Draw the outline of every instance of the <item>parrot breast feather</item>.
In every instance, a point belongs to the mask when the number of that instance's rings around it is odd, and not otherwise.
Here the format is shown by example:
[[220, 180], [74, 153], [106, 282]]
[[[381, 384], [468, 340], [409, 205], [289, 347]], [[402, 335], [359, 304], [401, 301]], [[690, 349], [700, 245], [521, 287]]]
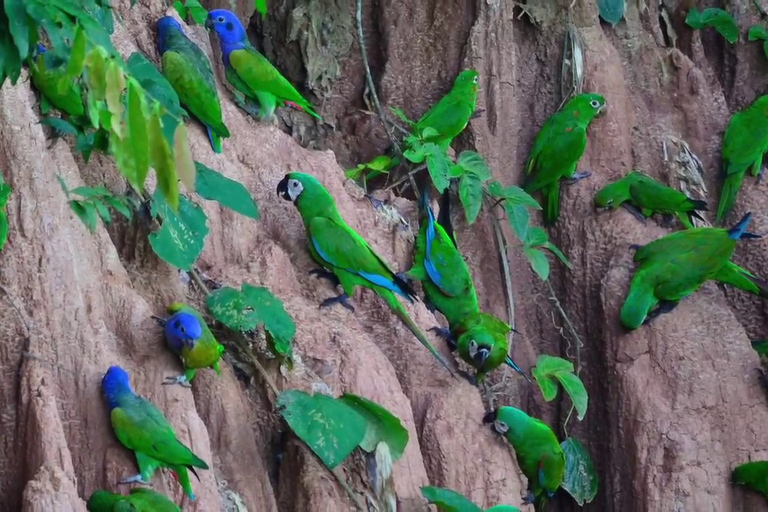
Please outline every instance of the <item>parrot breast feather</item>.
[[431, 280], [445, 295], [453, 297], [465, 292], [472, 285], [470, 273], [465, 261], [443, 228], [434, 222], [434, 218], [430, 212], [426, 234], [426, 257], [424, 261], [424, 266]]
[[555, 184], [559, 180], [572, 174], [587, 145], [586, 127], [573, 123], [566, 125], [559, 123], [554, 123], [549, 126], [545, 137], [540, 144], [535, 143], [527, 167], [528, 178], [525, 184], [525, 191], [532, 192], [538, 190], [548, 185]]

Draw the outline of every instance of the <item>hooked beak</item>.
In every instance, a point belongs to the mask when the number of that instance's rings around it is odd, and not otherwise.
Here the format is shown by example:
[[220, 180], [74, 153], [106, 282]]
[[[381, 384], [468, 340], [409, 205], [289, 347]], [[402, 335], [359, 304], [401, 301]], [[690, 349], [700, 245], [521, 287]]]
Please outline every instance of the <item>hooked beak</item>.
[[206, 18], [206, 20], [204, 24], [204, 27], [208, 30], [213, 30], [214, 26], [214, 25], [213, 21], [209, 18]]
[[484, 367], [484, 365], [486, 361], [490, 355], [490, 350], [487, 348], [480, 348], [477, 353], [476, 356], [476, 360], [478, 361], [479, 365], [480, 368]]
[[286, 174], [282, 180], [278, 184], [276, 190], [277, 195], [282, 197], [285, 200], [291, 201], [291, 198], [288, 192], [288, 188], [289, 176]]

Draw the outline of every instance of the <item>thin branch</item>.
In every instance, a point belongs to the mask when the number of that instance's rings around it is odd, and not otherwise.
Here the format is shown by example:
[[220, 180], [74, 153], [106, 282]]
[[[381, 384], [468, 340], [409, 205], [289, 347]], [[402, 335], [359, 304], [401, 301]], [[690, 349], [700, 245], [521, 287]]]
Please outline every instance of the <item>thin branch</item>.
[[[505, 293], [507, 305], [508, 323], [514, 330], [515, 326], [515, 311], [511, 275], [507, 253], [507, 245], [500, 222], [494, 213], [491, 204], [490, 200], [487, 195], [484, 200], [489, 209], [489, 215], [492, 222], [499, 259], [501, 264], [503, 277], [505, 286]], [[514, 331], [509, 331], [509, 352], [512, 352], [514, 345], [513, 341]]]
[[362, 0], [356, 0], [356, 16], [358, 37], [360, 48], [362, 61], [365, 69], [367, 84], [374, 104], [381, 122], [383, 125], [387, 135], [399, 154], [403, 154], [400, 146], [390, 129], [386, 116], [379, 101], [372, 75], [369, 64], [367, 53], [365, 46], [362, 19]]
[[192, 268], [189, 272], [190, 275], [196, 284], [200, 289], [206, 296], [211, 293], [205, 284], [200, 275], [196, 269]]
[[427, 168], [426, 164], [423, 164], [410, 171], [404, 176], [399, 179], [393, 183], [384, 188], [383, 190], [386, 191], [390, 190], [396, 187], [409, 180], [413, 180], [414, 175], [426, 169]]
[[[410, 135], [412, 133], [391, 118], [388, 114], [384, 113], [386, 120], [390, 123], [392, 127], [396, 129], [405, 135]], [[359, 109], [359, 111], [369, 116], [378, 116], [378, 114], [364, 109]]]
[[565, 312], [556, 296], [549, 278], [546, 282], [549, 289], [550, 295], [549, 299], [557, 310], [564, 321], [565, 322], [569, 332], [576, 342], [576, 374], [579, 375], [581, 368], [581, 363], [580, 350], [583, 345], [582, 341], [571, 321]]

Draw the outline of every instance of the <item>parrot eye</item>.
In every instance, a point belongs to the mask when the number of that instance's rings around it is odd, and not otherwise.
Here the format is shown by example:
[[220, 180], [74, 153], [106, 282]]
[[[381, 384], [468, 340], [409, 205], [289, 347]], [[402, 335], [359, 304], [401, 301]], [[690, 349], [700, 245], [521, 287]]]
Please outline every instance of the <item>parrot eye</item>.
[[592, 100], [590, 103], [591, 107], [596, 109], [600, 107], [600, 102], [597, 100]]
[[225, 20], [224, 16], [221, 16], [217, 17], [217, 22], [220, 23], [224, 23], [225, 21]]
[[182, 326], [179, 328], [181, 333], [184, 334], [186, 333], [186, 329]]
[[505, 423], [498, 420], [495, 420], [493, 424], [494, 429], [497, 433], [502, 434], [506, 434], [509, 429], [509, 426]]
[[474, 340], [470, 340], [469, 345], [469, 354], [471, 358], [474, 358], [478, 350], [478, 345], [476, 341]]
[[475, 76], [474, 78], [473, 76], [473, 83], [477, 84], [479, 79], [479, 76]]
[[295, 201], [298, 197], [303, 191], [303, 186], [301, 182], [295, 179], [291, 179], [288, 183], [288, 188], [287, 192], [291, 200]]

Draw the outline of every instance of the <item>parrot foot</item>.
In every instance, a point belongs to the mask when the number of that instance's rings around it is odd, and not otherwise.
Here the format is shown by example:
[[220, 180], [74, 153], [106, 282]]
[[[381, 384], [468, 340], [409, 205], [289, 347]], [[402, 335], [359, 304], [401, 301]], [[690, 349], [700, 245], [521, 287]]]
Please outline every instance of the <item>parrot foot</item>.
[[648, 324], [652, 320], [660, 315], [668, 313], [672, 311], [676, 308], [680, 301], [661, 301], [655, 310], [649, 312], [646, 318], [643, 322], [643, 324]]
[[433, 314], [437, 311], [436, 307], [430, 302], [427, 300], [425, 300], [424, 303], [426, 308]]
[[166, 319], [159, 317], [155, 315], [151, 315], [151, 319], [152, 317], [161, 327], [165, 327], [166, 325]]
[[642, 212], [633, 205], [627, 202], [622, 204], [623, 209], [624, 208], [632, 214], [636, 218], [644, 224], [646, 223], [646, 219]]
[[165, 378], [163, 385], [169, 385], [178, 384], [182, 386], [182, 387], [191, 388], [191, 383], [187, 379], [186, 375], [181, 375], [177, 376], [170, 376]]
[[372, 194], [369, 193], [364, 195], [371, 203], [375, 210], [376, 209], [380, 209], [385, 206], [386, 202], [386, 201], [375, 198]]
[[662, 224], [661, 222], [662, 227], [666, 228], [670, 228], [672, 225], [673, 220], [673, 216], [665, 214], [663, 217]]
[[345, 292], [337, 296], [327, 299], [321, 302], [319, 308], [329, 307], [335, 304], [340, 304], [344, 307], [350, 311], [354, 313], [355, 309], [349, 302], [349, 297]]
[[456, 341], [454, 340], [450, 330], [447, 328], [435, 326], [428, 329], [430, 332], [434, 332], [437, 336], [442, 338], [448, 342], [449, 346], [452, 346], [451, 351], [454, 351], [456, 348]]
[[405, 272], [398, 272], [394, 274], [396, 277], [404, 282], [410, 286], [413, 287], [413, 285], [412, 281], [407, 275]]
[[569, 179], [565, 181], [567, 185], [572, 185], [583, 179], [587, 178], [587, 177], [591, 176], [592, 173], [588, 171], [584, 171], [586, 172], [580, 172], [576, 173]]
[[127, 484], [136, 483], [149, 486], [152, 486], [151, 482], [144, 480], [141, 474], [137, 474], [130, 477], [124, 479], [118, 482], [118, 484]]
[[529, 489], [526, 494], [522, 499], [524, 504], [533, 504], [535, 500], [535, 497], [532, 491]]
[[334, 273], [321, 268], [317, 268], [309, 271], [309, 274], [321, 279], [325, 279], [331, 282], [334, 286], [339, 286], [340, 282], [338, 278]]
[[472, 120], [481, 117], [482, 115], [485, 111], [485, 109], [478, 109], [471, 115], [469, 119]]
[[629, 249], [635, 251], [639, 250], [643, 248], [643, 246], [638, 244], [631, 244], [629, 247]]

